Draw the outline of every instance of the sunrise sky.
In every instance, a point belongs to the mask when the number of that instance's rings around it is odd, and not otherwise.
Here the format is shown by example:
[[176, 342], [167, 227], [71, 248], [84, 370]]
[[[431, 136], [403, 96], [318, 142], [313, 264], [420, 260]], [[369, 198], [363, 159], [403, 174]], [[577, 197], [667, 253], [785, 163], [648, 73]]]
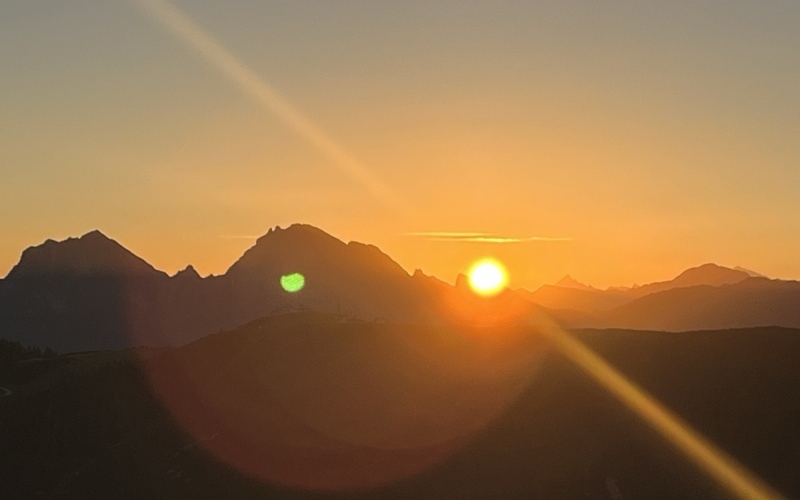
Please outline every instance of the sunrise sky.
[[775, 277], [800, 278], [800, 5], [796, 0], [760, 2], [395, 1], [177, 1], [169, 4], [154, 0], [10, 0], [0, 6], [0, 276], [7, 274], [25, 247], [98, 229], [170, 274], [191, 262], [202, 274], [221, 273], [272, 226], [305, 221], [340, 238], [375, 243], [411, 272], [417, 267], [451, 282], [481, 256], [493, 256], [506, 264], [512, 286], [535, 287], [568, 274], [596, 286], [625, 285], [668, 279], [686, 268], [708, 262], [747, 267]]

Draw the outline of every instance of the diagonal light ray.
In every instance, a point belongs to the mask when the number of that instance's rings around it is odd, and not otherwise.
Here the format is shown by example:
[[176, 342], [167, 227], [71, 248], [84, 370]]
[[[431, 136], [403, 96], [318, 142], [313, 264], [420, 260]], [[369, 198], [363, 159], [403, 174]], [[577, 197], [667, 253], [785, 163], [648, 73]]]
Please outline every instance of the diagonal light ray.
[[[222, 46], [208, 33], [193, 22], [179, 10], [164, 0], [132, 0], [147, 14], [202, 57], [252, 98], [265, 110], [272, 114], [323, 154], [343, 173], [359, 184], [378, 200], [395, 209], [402, 210], [404, 206], [391, 189], [369, 169], [355, 158], [234, 55]], [[556, 327], [542, 329], [563, 355], [579, 366], [598, 383], [733, 494], [742, 499], [780, 499], [784, 498], [740, 464], [623, 376], [601, 358], [581, 343]], [[569, 239], [557, 238], [506, 238], [473, 234], [460, 236], [468, 241], [505, 240], [526, 241], [563, 241]], [[447, 241], [460, 241], [456, 238], [443, 237]]]
[[662, 405], [646, 392], [627, 379], [593, 351], [561, 329], [554, 325], [546, 325], [540, 330], [564, 356], [577, 365], [613, 396], [637, 415], [698, 466], [737, 498], [751, 500], [781, 500], [785, 498], [727, 454]]
[[364, 188], [374, 197], [389, 207], [398, 211], [405, 211], [405, 206], [392, 190], [368, 168], [354, 157], [307, 117], [284, 98], [272, 87], [222, 45], [210, 34], [191, 20], [177, 8], [165, 0], [131, 0], [149, 16], [173, 35], [195, 51], [220, 72], [256, 101], [262, 108], [277, 117], [287, 126], [323, 154], [342, 172]]

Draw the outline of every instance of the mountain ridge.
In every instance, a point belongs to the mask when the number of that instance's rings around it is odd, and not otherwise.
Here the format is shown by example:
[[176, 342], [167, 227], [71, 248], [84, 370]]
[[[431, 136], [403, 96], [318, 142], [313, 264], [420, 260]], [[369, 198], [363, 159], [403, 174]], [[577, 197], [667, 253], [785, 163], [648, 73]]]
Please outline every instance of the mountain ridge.
[[[98, 230], [59, 242], [49, 240], [25, 250], [18, 264], [0, 283], [0, 336], [34, 345], [46, 346], [62, 351], [119, 348], [131, 345], [178, 345], [276, 313], [300, 309], [321, 311], [364, 320], [423, 324], [453, 321], [531, 321], [539, 315], [551, 316], [566, 327], [623, 327], [674, 330], [752, 326], [800, 326], [800, 289], [791, 282], [752, 277], [748, 272], [708, 263], [687, 269], [671, 280], [628, 289], [596, 289], [567, 276], [554, 285], [544, 285], [534, 292], [522, 289], [504, 292], [490, 299], [477, 298], [470, 290], [466, 276], [458, 275], [454, 286], [418, 270], [411, 274], [376, 246], [353, 241], [346, 243], [311, 225], [297, 224], [270, 229], [220, 276], [201, 277], [192, 264], [170, 277]], [[287, 293], [280, 285], [281, 275], [302, 272], [306, 286], [298, 293]]]
[[146, 261], [100, 231], [95, 229], [77, 238], [71, 237], [61, 241], [47, 239], [42, 244], [26, 248], [22, 253], [20, 260], [9, 272], [6, 278], [14, 278], [26, 275], [39, 275], [51, 273], [70, 274], [145, 274], [156, 273], [167, 276], [163, 271], [159, 271]]
[[[156, 269], [115, 241], [96, 231], [58, 242], [51, 240], [28, 249], [0, 286], [0, 336], [32, 345], [43, 345], [62, 351], [120, 348], [132, 345], [178, 345], [217, 331], [231, 328], [273, 313], [301, 308], [339, 313], [368, 320], [431, 322], [437, 314], [442, 285], [423, 275], [411, 276], [397, 263], [375, 246], [357, 242], [346, 243], [315, 227], [303, 224], [295, 224], [283, 229], [277, 226], [267, 232], [220, 276], [201, 277], [191, 265], [172, 276]], [[281, 276], [297, 272], [305, 275], [305, 287], [298, 293], [287, 293], [280, 285]]]

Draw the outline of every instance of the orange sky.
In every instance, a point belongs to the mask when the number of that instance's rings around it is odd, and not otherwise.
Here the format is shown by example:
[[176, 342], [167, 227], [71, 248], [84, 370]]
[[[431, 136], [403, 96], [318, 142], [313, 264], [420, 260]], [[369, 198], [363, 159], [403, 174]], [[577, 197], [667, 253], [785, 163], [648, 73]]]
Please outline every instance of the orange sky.
[[[481, 2], [295, 2], [255, 5], [250, 2], [179, 2], [178, 25], [151, 1], [111, 3], [89, 0], [69, 4], [39, 0], [1, 8], [0, 28], [0, 163], [4, 181], [0, 186], [0, 275], [12, 267], [24, 247], [98, 228], [162, 270], [173, 272], [191, 262], [203, 273], [222, 273], [250, 244], [271, 226], [302, 222], [314, 224], [340, 238], [375, 243], [410, 271], [418, 268], [450, 281], [479, 257], [489, 254], [507, 263], [513, 286], [535, 287], [568, 274], [597, 287], [669, 279], [687, 267], [711, 261], [730, 266], [740, 265], [777, 277], [800, 278], [800, 206], [800, 93], [800, 31], [800, 5], [735, 2], [719, 7], [691, 2], [590, 5], [576, 2], [508, 3], [490, 6]], [[408, 232], [481, 232], [508, 238], [564, 238], [507, 243], [432, 241]]]

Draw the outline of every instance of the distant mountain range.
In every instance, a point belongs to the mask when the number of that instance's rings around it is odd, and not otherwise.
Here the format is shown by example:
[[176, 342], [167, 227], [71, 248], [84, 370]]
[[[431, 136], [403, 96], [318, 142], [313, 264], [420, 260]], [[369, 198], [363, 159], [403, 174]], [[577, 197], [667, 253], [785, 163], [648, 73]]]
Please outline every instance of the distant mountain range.
[[[355, 242], [345, 243], [313, 226], [299, 224], [270, 230], [221, 276], [201, 277], [191, 266], [170, 277], [98, 231], [59, 242], [51, 240], [25, 250], [18, 264], [0, 282], [0, 337], [64, 352], [118, 348], [134, 345], [180, 345], [221, 330], [227, 330], [269, 314], [301, 309], [317, 310], [370, 321], [423, 324], [459, 320], [470, 322], [488, 320], [526, 322], [545, 314], [567, 327], [634, 328], [671, 331], [762, 326], [800, 327], [800, 282], [768, 279], [750, 271], [707, 264], [687, 270], [671, 280], [625, 289], [598, 290], [568, 276], [554, 285], [545, 285], [535, 291], [511, 290], [487, 300], [471, 295], [462, 276], [454, 286], [418, 271], [411, 275], [375, 246]], [[297, 271], [305, 275], [306, 285], [298, 294], [287, 293], [281, 288], [280, 277]]]
[[705, 264], [685, 271], [671, 280], [627, 288], [613, 288], [602, 290], [580, 283], [568, 275], [553, 285], [544, 285], [534, 292], [519, 291], [530, 301], [552, 309], [573, 309], [586, 312], [606, 311], [648, 295], [674, 289], [705, 285], [715, 287], [739, 283], [753, 276], [744, 270], [731, 269], [713, 264]]

